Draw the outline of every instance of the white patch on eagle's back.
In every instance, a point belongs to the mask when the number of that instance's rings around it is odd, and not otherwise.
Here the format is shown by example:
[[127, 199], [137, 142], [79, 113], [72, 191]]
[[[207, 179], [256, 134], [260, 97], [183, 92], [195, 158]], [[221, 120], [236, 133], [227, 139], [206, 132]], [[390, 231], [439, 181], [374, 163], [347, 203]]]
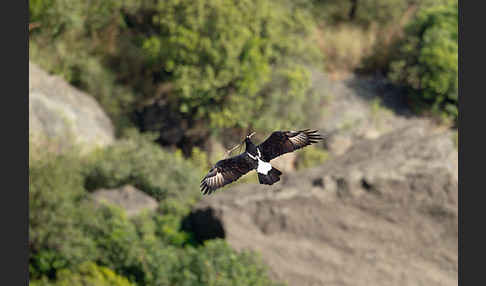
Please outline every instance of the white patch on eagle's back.
[[272, 168], [271, 164], [263, 161], [258, 158], [258, 163], [257, 172], [261, 174], [267, 175], [268, 173]]

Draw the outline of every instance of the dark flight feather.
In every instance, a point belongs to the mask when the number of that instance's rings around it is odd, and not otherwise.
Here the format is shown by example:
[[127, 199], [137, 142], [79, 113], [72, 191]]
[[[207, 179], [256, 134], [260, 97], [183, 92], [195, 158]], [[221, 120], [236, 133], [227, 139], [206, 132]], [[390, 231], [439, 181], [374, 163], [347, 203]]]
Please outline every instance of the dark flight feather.
[[262, 143], [257, 147], [261, 150], [262, 156], [262, 160], [268, 162], [273, 159], [279, 156], [302, 148], [323, 139], [317, 132], [317, 130], [305, 129], [307, 130], [293, 131], [275, 131]]
[[202, 194], [209, 194], [213, 192], [213, 191], [239, 179], [242, 176], [247, 173], [256, 167], [251, 161], [246, 152], [242, 153], [242, 154], [222, 160], [218, 161], [216, 164], [202, 180], [200, 185]]

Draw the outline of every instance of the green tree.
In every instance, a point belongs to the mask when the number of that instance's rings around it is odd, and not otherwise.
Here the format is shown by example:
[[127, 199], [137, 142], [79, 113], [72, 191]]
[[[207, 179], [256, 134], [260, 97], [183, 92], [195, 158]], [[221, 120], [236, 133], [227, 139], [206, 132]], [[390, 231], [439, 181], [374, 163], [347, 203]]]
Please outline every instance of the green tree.
[[55, 271], [96, 257], [96, 246], [90, 238], [84, 235], [82, 227], [85, 219], [89, 219], [91, 213], [86, 205], [81, 202], [84, 196], [83, 179], [81, 172], [81, 164], [72, 156], [65, 155], [56, 157], [47, 161], [39, 160], [29, 162], [29, 243], [30, 257], [29, 261], [31, 277], [42, 275], [54, 276]]
[[118, 275], [109, 268], [97, 265], [92, 262], [86, 262], [76, 266], [73, 270], [67, 269], [63, 269], [57, 272], [57, 280], [54, 282], [46, 279], [29, 282], [29, 285], [34, 286], [83, 286], [87, 285], [94, 286], [136, 286], [124, 277]]
[[179, 153], [171, 153], [163, 149], [153, 141], [157, 135], [146, 133], [142, 135], [133, 129], [127, 136], [119, 140], [117, 144], [108, 147], [92, 155], [91, 164], [86, 170], [86, 187], [90, 190], [101, 188], [114, 188], [127, 184], [131, 184], [160, 201], [171, 198], [178, 198], [180, 202], [194, 202], [195, 198], [199, 196], [199, 182], [202, 174], [199, 168], [190, 161], [186, 159]]
[[[286, 125], [302, 125], [307, 118], [304, 113], [309, 107], [316, 106], [314, 98], [308, 91], [310, 85], [308, 67], [320, 62], [319, 53], [310, 40], [314, 25], [306, 9], [299, 9], [292, 1], [248, 0], [243, 1], [227, 0], [186, 2], [176, 1], [96, 1], [74, 3], [66, 0], [37, 0], [29, 3], [31, 18], [40, 21], [42, 26], [32, 32], [29, 51], [32, 60], [51, 72], [63, 75], [68, 81], [93, 95], [113, 119], [119, 132], [133, 123], [143, 130], [151, 130], [163, 133], [167, 126], [159, 126], [166, 122], [175, 122], [185, 133], [184, 144], [203, 140], [212, 128], [230, 127], [245, 128], [250, 127], [260, 129]], [[164, 117], [149, 118], [143, 108], [162, 106], [154, 113], [162, 113]], [[294, 116], [282, 116], [280, 109], [293, 111]], [[186, 139], [197, 137], [198, 132], [204, 134], [193, 140]], [[271, 106], [272, 112], [266, 112]]]
[[[197, 285], [209, 285], [214, 286], [221, 285], [237, 285], [241, 286], [246, 285], [282, 285], [279, 283], [273, 282], [269, 277], [267, 273], [267, 267], [264, 266], [260, 257], [254, 253], [245, 251], [238, 253], [229, 247], [225, 241], [221, 240], [213, 240], [205, 243], [203, 247], [197, 248], [189, 248], [187, 257], [190, 259], [184, 261], [185, 266], [190, 268], [194, 274], [198, 277], [198, 281]], [[187, 283], [184, 276], [180, 276], [177, 285], [196, 285], [195, 281], [191, 283]]]
[[311, 4], [314, 9], [313, 13], [316, 18], [324, 21], [329, 24], [337, 24], [345, 22], [362, 26], [367, 27], [372, 24], [385, 25], [391, 23], [400, 19], [407, 9], [422, 2], [426, 2], [437, 1], [435, 0], [427, 0], [423, 1], [411, 0], [330, 0], [311, 0]]
[[85, 1], [55, 0], [31, 0], [29, 4], [30, 21], [41, 25], [29, 33], [29, 59], [38, 64], [44, 69], [52, 73], [61, 75], [71, 84], [87, 92], [98, 100], [112, 119], [119, 130], [130, 124], [127, 116], [134, 99], [134, 95], [130, 88], [117, 83], [116, 70], [111, 70], [108, 61], [111, 55], [116, 54], [118, 36], [125, 26], [121, 11], [121, 1], [105, 1], [101, 0]]
[[406, 85], [410, 90], [411, 96], [420, 107], [424, 105], [431, 108], [435, 112], [440, 112], [457, 120], [458, 112], [457, 105], [458, 99], [458, 0], [451, 0], [445, 3], [420, 11], [417, 16], [416, 20], [411, 22], [406, 29], [407, 36], [401, 46], [400, 53], [397, 58], [390, 65], [389, 78], [396, 83]]
[[[153, 33], [142, 40], [142, 48], [145, 54], [146, 65], [161, 82], [170, 82], [166, 90], [169, 99], [174, 99], [178, 112], [209, 121], [213, 127], [248, 127], [252, 120], [266, 115], [262, 112], [266, 106], [275, 104], [281, 107], [293, 102], [300, 104], [304, 101], [309, 84], [308, 75], [303, 64], [312, 62], [318, 55], [313, 51], [308, 39], [313, 26], [312, 22], [303, 9], [292, 10], [292, 3], [284, 1], [274, 2], [266, 0], [246, 0], [242, 1], [228, 0], [184, 2], [173, 0], [159, 2], [152, 24], [160, 33]], [[266, 90], [271, 82], [277, 80], [289, 88], [284, 91]], [[295, 122], [296, 118], [285, 119], [280, 116], [276, 121]]]
[[145, 264], [148, 270], [146, 273], [151, 273], [146, 283], [150, 285], [176, 285], [187, 286], [206, 285], [210, 286], [227, 285], [236, 285], [240, 286], [247, 285], [281, 285], [269, 279], [267, 269], [263, 264], [260, 258], [253, 253], [244, 251], [239, 253], [230, 248], [224, 241], [220, 240], [207, 241], [203, 246], [196, 247], [190, 246], [183, 249], [154, 249], [146, 259]]

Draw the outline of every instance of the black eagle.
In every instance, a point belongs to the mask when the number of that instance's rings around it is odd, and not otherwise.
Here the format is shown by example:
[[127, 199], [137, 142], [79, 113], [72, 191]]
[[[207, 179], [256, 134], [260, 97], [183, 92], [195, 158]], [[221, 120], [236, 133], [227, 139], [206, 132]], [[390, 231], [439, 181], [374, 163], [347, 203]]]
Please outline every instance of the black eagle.
[[256, 169], [258, 174], [259, 184], [271, 185], [280, 180], [281, 171], [271, 166], [269, 162], [273, 159], [279, 156], [302, 148], [323, 139], [319, 133], [315, 130], [306, 129], [298, 131], [274, 131], [264, 142], [257, 146], [252, 142], [250, 138], [254, 133], [249, 135], [244, 139], [245, 147], [245, 151], [239, 155], [218, 161], [211, 169], [206, 176], [202, 179], [200, 187], [203, 194], [210, 194], [217, 189], [237, 180], [250, 171]]

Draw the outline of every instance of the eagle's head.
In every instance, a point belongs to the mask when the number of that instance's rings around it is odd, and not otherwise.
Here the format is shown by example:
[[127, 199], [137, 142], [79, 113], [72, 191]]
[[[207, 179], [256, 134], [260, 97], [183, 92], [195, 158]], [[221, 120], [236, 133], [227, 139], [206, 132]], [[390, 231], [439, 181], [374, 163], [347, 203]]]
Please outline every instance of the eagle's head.
[[256, 147], [253, 142], [252, 142], [250, 138], [256, 133], [254, 132], [252, 132], [252, 133], [247, 136], [246, 136], [244, 141], [246, 146], [246, 151], [253, 155], [256, 155], [257, 151], [256, 152]]
[[252, 142], [250, 138], [257, 132], [252, 132], [252, 133], [246, 136], [243, 142], [247, 143], [246, 144], [247, 146], [250, 142], [251, 144]]

